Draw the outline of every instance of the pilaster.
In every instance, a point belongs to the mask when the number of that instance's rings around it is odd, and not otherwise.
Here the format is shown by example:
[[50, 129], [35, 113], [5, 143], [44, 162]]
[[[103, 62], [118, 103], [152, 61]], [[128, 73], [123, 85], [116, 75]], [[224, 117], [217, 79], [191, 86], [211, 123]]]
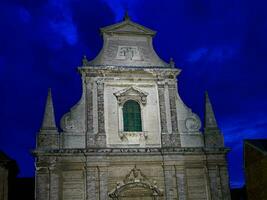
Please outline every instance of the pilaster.
[[108, 167], [104, 166], [100, 166], [102, 167], [98, 167], [99, 177], [99, 183], [100, 189], [99, 187], [100, 193], [100, 200], [107, 200], [108, 198]]
[[105, 125], [104, 108], [104, 84], [103, 80], [98, 80], [97, 83], [97, 97], [98, 115], [98, 132], [96, 138], [96, 142], [98, 147], [105, 147], [106, 145], [106, 140]]
[[60, 198], [59, 199], [60, 189], [60, 174], [59, 170], [55, 166], [51, 166], [50, 168], [49, 166], [49, 177], [50, 181], [49, 179], [50, 190], [49, 193], [50, 191], [50, 196], [49, 200], [59, 200]]
[[219, 171], [220, 175], [221, 181], [222, 199], [225, 200], [230, 200], [231, 198], [230, 191], [229, 182], [229, 178], [228, 173], [227, 166], [221, 166], [220, 169], [220, 173]]
[[175, 166], [176, 183], [177, 184], [178, 198], [180, 200], [187, 200], [187, 196], [186, 183], [186, 178], [185, 173], [184, 166]]
[[162, 134], [166, 134], [168, 132], [167, 127], [166, 113], [165, 98], [165, 90], [164, 83], [159, 83], [158, 86], [159, 105], [160, 111], [160, 116], [161, 128], [161, 132]]
[[176, 199], [178, 194], [177, 193], [177, 189], [175, 177], [176, 176], [175, 171], [175, 170], [174, 166], [164, 164], [163, 168], [164, 172], [165, 189], [165, 193], [166, 199]]
[[85, 169], [87, 170], [86, 173], [86, 190], [87, 188], [86, 195], [87, 199], [85, 200], [95, 200], [99, 199], [99, 191], [98, 193], [99, 188], [97, 187], [98, 177], [98, 171], [97, 167], [91, 166], [89, 168], [89, 166]]
[[174, 84], [170, 84], [172, 85], [169, 85], [169, 90], [170, 106], [171, 119], [172, 125], [172, 132], [173, 134], [177, 134], [178, 132], [177, 116], [176, 103], [177, 90], [175, 85]]
[[91, 79], [90, 78], [86, 80], [86, 84], [87, 88], [86, 93], [87, 93], [86, 97], [87, 107], [87, 134], [92, 135], [93, 133], [93, 83]]
[[87, 78], [86, 81], [86, 96], [87, 114], [87, 125], [86, 140], [87, 148], [95, 145], [95, 141], [93, 129], [93, 123], [94, 119], [93, 112], [93, 84], [91, 79], [89, 78]]
[[49, 179], [49, 171], [47, 167], [36, 167], [36, 177], [35, 182], [36, 180], [35, 187], [35, 199], [38, 200], [49, 200], [49, 195], [50, 191], [49, 190], [50, 186]]

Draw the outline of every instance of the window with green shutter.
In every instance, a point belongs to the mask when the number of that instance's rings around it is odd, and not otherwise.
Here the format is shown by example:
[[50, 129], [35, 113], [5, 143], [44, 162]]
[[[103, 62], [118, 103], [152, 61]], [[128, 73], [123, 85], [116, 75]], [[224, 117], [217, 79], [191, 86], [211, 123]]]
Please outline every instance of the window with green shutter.
[[142, 131], [141, 118], [141, 109], [139, 103], [133, 100], [128, 100], [128, 101], [124, 103], [123, 110], [123, 117], [124, 131], [135, 132], [135, 131], [138, 132]]

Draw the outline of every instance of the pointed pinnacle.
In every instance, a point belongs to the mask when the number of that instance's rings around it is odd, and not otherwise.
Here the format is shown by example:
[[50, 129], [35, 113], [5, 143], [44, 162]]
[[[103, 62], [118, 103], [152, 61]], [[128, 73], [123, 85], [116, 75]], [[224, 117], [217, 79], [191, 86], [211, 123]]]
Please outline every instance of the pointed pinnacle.
[[171, 56], [169, 63], [170, 67], [174, 68], [175, 67], [175, 63], [172, 57]]
[[204, 117], [205, 123], [205, 128], [218, 128], [216, 120], [213, 109], [212, 105], [209, 98], [208, 92], [206, 90], [205, 95], [205, 119]]
[[82, 61], [83, 66], [84, 66], [88, 65], [88, 61], [86, 55], [84, 55]]
[[41, 130], [46, 130], [57, 129], [56, 126], [54, 112], [52, 97], [51, 88], [49, 88], [48, 93], [46, 104], [44, 115], [43, 121], [42, 125]]

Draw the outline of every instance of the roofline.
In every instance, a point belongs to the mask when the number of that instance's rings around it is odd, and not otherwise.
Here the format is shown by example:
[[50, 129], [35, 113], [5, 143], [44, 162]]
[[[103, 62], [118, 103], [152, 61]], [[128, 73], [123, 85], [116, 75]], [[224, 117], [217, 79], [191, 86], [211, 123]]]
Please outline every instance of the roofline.
[[[262, 150], [262, 149], [255, 145], [251, 143], [250, 142], [250, 141], [257, 140], [262, 140], [260, 139], [245, 139], [244, 142], [244, 144], [248, 144], [249, 145], [255, 149], [259, 151], [264, 155], [266, 156], [267, 155], [267, 151]], [[265, 138], [264, 140], [266, 140]]]
[[133, 31], [131, 32], [125, 32], [115, 33], [118, 34], [127, 34], [131, 33], [141, 35], [149, 35], [153, 36], [156, 35], [157, 32], [151, 29], [139, 24], [134, 22], [129, 19], [122, 21], [117, 23], [100, 28], [100, 34], [102, 35], [104, 33], [111, 33], [113, 32], [112, 29], [120, 26], [126, 24], [132, 24], [132, 25], [140, 28], [144, 30], [145, 31], [147, 32], [145, 33], [141, 33]]

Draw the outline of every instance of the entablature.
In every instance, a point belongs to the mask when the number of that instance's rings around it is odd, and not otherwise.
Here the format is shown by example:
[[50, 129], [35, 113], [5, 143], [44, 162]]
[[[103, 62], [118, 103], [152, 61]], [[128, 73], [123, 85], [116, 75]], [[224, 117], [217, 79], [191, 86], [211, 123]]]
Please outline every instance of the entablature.
[[101, 66], [97, 67], [91, 66], [81, 66], [83, 67], [78, 67], [78, 70], [81, 75], [87, 77], [108, 77], [106, 76], [113, 77], [122, 77], [131, 74], [132, 77], [138, 76], [143, 77], [150, 77], [163, 80], [166, 79], [176, 79], [176, 77], [180, 74], [181, 70], [182, 69], [174, 68], [153, 67], [149, 68], [145, 67], [131, 67], [105, 66]]

